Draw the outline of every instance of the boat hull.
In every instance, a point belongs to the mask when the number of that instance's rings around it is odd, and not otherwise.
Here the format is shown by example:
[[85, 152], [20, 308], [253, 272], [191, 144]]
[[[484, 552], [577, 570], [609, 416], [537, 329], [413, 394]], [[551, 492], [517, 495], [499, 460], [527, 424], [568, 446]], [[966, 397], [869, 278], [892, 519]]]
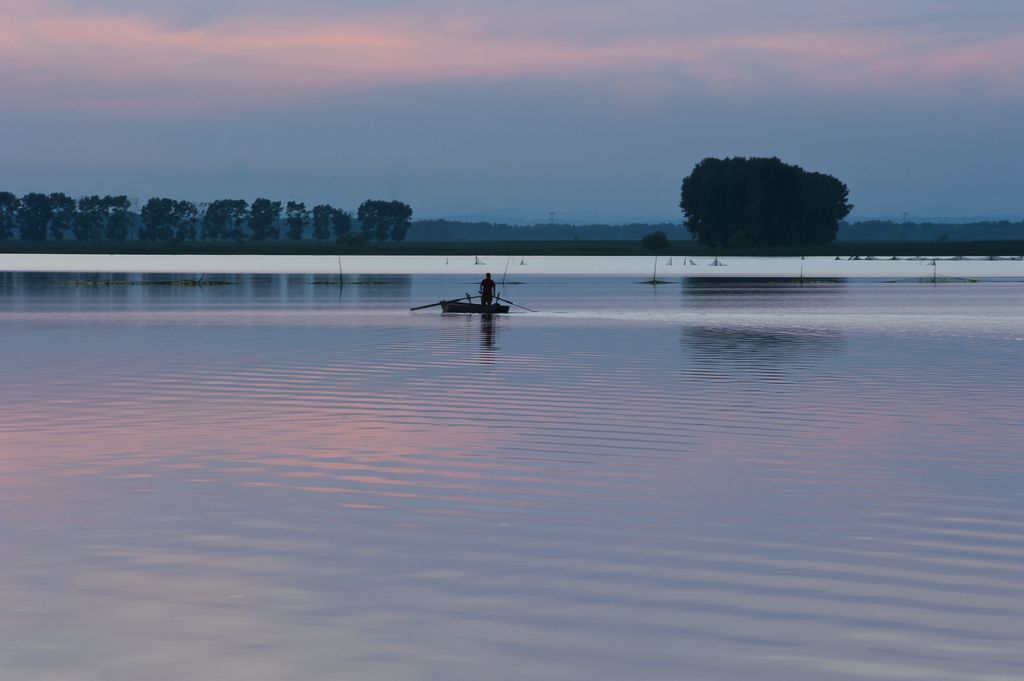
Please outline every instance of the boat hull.
[[511, 308], [507, 305], [493, 304], [486, 306], [477, 303], [457, 302], [447, 302], [442, 305], [442, 312], [449, 313], [504, 314], [509, 312]]

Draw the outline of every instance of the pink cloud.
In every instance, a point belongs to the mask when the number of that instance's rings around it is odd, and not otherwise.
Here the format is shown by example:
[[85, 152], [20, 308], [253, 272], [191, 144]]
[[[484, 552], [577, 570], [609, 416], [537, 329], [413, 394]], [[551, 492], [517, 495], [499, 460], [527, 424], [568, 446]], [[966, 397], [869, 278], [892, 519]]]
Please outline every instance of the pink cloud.
[[525, 78], [556, 80], [604, 79], [614, 87], [652, 81], [672, 90], [695, 82], [712, 89], [741, 92], [765, 90], [783, 85], [828, 90], [875, 88], [933, 87], [959, 79], [979, 78], [999, 89], [1021, 91], [1024, 78], [1016, 66], [1024, 62], [1024, 40], [1015, 37], [953, 45], [940, 39], [903, 32], [872, 30], [818, 31], [730, 34], [689, 37], [590, 37], [580, 34], [526, 36], [516, 27], [503, 33], [493, 20], [465, 14], [425, 21], [403, 16], [383, 16], [346, 20], [257, 22], [250, 20], [215, 23], [188, 29], [166, 27], [143, 17], [52, 14], [32, 5], [0, 0], [0, 83], [4, 83], [11, 104], [131, 109], [219, 107], [233, 103], [267, 102], [308, 94], [418, 83]]

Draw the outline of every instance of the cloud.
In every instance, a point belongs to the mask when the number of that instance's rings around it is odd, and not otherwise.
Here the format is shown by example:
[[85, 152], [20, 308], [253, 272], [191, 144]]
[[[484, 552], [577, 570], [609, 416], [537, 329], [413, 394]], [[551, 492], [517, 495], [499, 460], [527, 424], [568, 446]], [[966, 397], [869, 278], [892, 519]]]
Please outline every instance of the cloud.
[[498, 82], [524, 78], [547, 81], [598, 82], [627, 89], [646, 85], [672, 91], [692, 85], [733, 93], [757, 92], [780, 87], [847, 91], [861, 88], [926, 89], [965, 79], [981, 79], [995, 89], [1021, 91], [1024, 79], [1016, 66], [1024, 62], [1024, 40], [1018, 35], [962, 41], [910, 30], [879, 27], [815, 28], [674, 35], [652, 29], [647, 35], [635, 23], [617, 35], [610, 31], [607, 6], [580, 16], [575, 29], [568, 28], [564, 9], [530, 17], [539, 30], [527, 31], [522, 16], [454, 9], [431, 16], [405, 10], [388, 13], [288, 18], [251, 16], [221, 17], [193, 26], [170, 25], [150, 16], [122, 13], [77, 13], [46, 6], [0, 0], [4, 20], [0, 33], [0, 77], [10, 105], [63, 108], [200, 110], [383, 87], [463, 81]]

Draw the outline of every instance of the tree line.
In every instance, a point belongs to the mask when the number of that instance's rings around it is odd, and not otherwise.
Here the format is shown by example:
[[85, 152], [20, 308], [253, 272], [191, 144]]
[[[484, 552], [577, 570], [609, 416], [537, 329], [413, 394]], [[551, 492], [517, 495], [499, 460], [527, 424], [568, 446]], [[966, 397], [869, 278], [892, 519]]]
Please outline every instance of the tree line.
[[257, 197], [251, 204], [242, 199], [223, 199], [202, 203], [159, 197], [150, 198], [137, 211], [128, 196], [83, 196], [77, 199], [62, 193], [29, 193], [19, 197], [9, 192], [0, 192], [0, 240], [22, 239], [32, 241], [61, 240], [69, 238], [85, 241], [123, 241], [133, 239], [156, 242], [211, 241], [236, 241], [303, 240], [307, 235], [316, 240], [345, 242], [403, 240], [411, 225], [412, 208], [403, 202], [368, 199], [359, 206], [356, 215], [328, 204], [320, 204], [307, 208], [304, 202], [284, 202]]
[[866, 220], [848, 224], [840, 224], [838, 241], [979, 241], [1024, 240], [1024, 221], [994, 220], [981, 220], [970, 222], [913, 222], [886, 220]]

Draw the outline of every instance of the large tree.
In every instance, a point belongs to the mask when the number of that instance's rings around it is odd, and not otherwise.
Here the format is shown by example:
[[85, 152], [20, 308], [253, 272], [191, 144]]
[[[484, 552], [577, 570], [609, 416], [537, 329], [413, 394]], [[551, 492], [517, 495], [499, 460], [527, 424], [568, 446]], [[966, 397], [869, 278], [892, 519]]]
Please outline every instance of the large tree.
[[143, 207], [140, 216], [144, 226], [139, 235], [141, 240], [162, 241], [182, 241], [194, 239], [196, 231], [197, 209], [193, 203], [186, 201], [153, 197]]
[[301, 240], [306, 226], [309, 222], [310, 218], [310, 214], [303, 202], [288, 201], [286, 205], [285, 218], [287, 238], [291, 240]]
[[131, 204], [127, 196], [103, 196], [94, 195], [78, 198], [78, 210], [74, 217], [72, 230], [76, 239], [88, 241], [105, 239], [111, 241], [122, 241], [128, 238], [132, 219]]
[[281, 210], [281, 202], [262, 198], [256, 198], [251, 205], [249, 223], [253, 240], [274, 240], [278, 238], [278, 221]]
[[71, 197], [61, 192], [50, 193], [50, 200], [52, 212], [50, 223], [50, 235], [55, 240], [62, 240], [66, 232], [73, 230], [77, 211], [76, 201]]
[[19, 201], [18, 197], [13, 193], [4, 191], [0, 193], [0, 240], [12, 239], [14, 235], [14, 230], [16, 223], [16, 216], [18, 211]]
[[53, 216], [53, 209], [50, 196], [42, 193], [28, 193], [22, 197], [18, 205], [17, 219], [20, 231], [21, 238], [34, 241], [45, 241], [51, 220]]
[[170, 241], [174, 234], [174, 209], [175, 199], [152, 197], [142, 207], [140, 215], [143, 226], [139, 233], [139, 238], [144, 241]]
[[331, 218], [334, 208], [328, 204], [320, 204], [313, 207], [312, 212], [313, 236], [319, 241], [325, 241], [329, 239], [331, 234]]
[[105, 239], [115, 241], [128, 239], [133, 218], [131, 211], [131, 203], [127, 196], [123, 195], [113, 196], [107, 195], [102, 200], [106, 216], [105, 230], [103, 235]]
[[222, 199], [211, 202], [207, 207], [202, 220], [202, 238], [212, 240], [233, 239], [241, 241], [244, 234], [243, 227], [248, 219], [248, 203], [242, 199], [234, 200]]
[[174, 202], [172, 210], [173, 232], [173, 238], [177, 241], [195, 240], [197, 231], [198, 210], [195, 204], [186, 200], [179, 200]]
[[86, 241], [99, 240], [103, 236], [107, 219], [107, 207], [104, 199], [97, 195], [79, 197], [78, 210], [74, 217], [74, 223], [72, 227], [73, 234], [77, 240]]
[[403, 239], [411, 224], [412, 209], [409, 205], [399, 201], [366, 200], [359, 206], [357, 216], [362, 228], [363, 235], [368, 239], [374, 238], [382, 242], [389, 238], [399, 241]]
[[351, 230], [352, 224], [352, 215], [347, 211], [332, 207], [330, 210], [330, 216], [331, 228], [336, 240], [340, 242], [346, 240]]
[[732, 246], [768, 246], [830, 243], [835, 238], [839, 222], [853, 207], [847, 202], [848, 192], [846, 185], [830, 175], [806, 171], [798, 166], [786, 164], [777, 158], [750, 158], [734, 157], [725, 159], [706, 158], [696, 165], [692, 173], [683, 180], [680, 205], [687, 220], [687, 228], [702, 244], [713, 247]]

